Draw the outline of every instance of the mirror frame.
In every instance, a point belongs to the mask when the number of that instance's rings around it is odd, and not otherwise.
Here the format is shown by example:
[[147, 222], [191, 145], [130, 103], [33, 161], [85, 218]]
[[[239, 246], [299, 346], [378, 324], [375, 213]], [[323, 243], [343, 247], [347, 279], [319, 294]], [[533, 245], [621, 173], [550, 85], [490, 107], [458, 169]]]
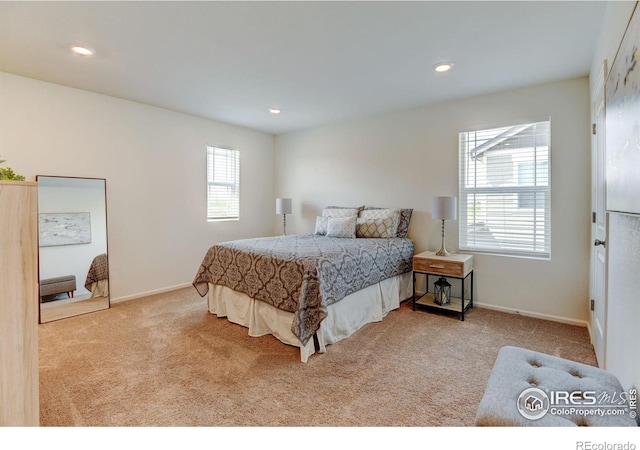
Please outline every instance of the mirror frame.
[[38, 200], [38, 324], [48, 323], [71, 317], [75, 317], [99, 311], [103, 311], [111, 308], [111, 271], [109, 265], [110, 254], [109, 251], [108, 215], [107, 198], [107, 182], [106, 178], [90, 177], [65, 176], [59, 175], [36, 175], [35, 179], [38, 184], [38, 191], [40, 188], [40, 178], [51, 178], [77, 180], [91, 180], [102, 181], [104, 184], [104, 195], [105, 241], [105, 250], [107, 257], [107, 271], [108, 275], [107, 296], [107, 304], [106, 308], [102, 308], [61, 317], [43, 322], [42, 319], [40, 288], [40, 248], [40, 226], [39, 222], [40, 212], [40, 203]]

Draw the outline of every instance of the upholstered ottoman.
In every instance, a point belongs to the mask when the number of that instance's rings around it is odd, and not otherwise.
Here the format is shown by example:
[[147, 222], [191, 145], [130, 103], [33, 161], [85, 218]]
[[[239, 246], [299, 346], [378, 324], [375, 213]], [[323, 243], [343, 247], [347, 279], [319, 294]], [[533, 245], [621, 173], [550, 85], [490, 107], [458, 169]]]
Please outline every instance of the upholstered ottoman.
[[507, 346], [500, 349], [487, 384], [486, 390], [478, 408], [475, 422], [476, 426], [638, 426], [634, 419], [636, 412], [634, 407], [632, 412], [628, 405], [630, 392], [625, 392], [615, 376], [599, 368], [522, 348]]
[[76, 286], [76, 279], [74, 275], [67, 275], [69, 276], [64, 276], [40, 280], [40, 291], [41, 303], [50, 300], [58, 294], [66, 293], [69, 298], [73, 297]]

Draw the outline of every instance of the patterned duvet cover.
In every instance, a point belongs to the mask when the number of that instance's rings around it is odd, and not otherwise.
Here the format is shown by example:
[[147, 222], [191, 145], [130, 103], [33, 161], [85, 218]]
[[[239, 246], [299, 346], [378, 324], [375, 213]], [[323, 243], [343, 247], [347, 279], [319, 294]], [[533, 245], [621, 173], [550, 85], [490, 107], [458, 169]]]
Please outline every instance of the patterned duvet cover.
[[208, 283], [222, 285], [245, 294], [254, 299], [265, 302], [277, 308], [295, 314], [291, 330], [305, 346], [326, 316], [327, 306], [337, 302], [352, 293], [386, 279], [412, 270], [413, 242], [407, 238], [365, 239], [335, 238], [311, 234], [245, 239], [217, 244], [209, 249], [202, 262], [193, 283], [200, 295], [204, 297], [208, 292]]

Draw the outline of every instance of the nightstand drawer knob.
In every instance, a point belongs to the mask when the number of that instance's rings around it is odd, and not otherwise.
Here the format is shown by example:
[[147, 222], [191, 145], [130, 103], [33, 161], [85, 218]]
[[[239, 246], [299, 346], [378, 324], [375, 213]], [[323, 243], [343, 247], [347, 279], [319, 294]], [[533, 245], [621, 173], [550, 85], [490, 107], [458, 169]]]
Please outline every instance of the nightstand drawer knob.
[[444, 269], [445, 269], [445, 266], [443, 265], [436, 265], [432, 264], [428, 266], [431, 268]]

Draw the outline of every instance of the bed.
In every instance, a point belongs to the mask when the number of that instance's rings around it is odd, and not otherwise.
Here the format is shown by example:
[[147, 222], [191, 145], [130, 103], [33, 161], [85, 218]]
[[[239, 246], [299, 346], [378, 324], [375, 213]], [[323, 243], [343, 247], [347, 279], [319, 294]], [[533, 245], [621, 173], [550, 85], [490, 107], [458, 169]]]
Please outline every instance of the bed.
[[108, 297], [109, 292], [108, 279], [108, 262], [106, 254], [100, 254], [93, 259], [87, 274], [84, 285], [87, 290], [90, 291], [90, 298], [101, 297]]
[[273, 335], [283, 342], [300, 348], [301, 361], [305, 362], [317, 350], [324, 353], [327, 346], [347, 337], [367, 323], [379, 321], [411, 295], [413, 243], [406, 235], [411, 210], [391, 210], [382, 208], [344, 208], [332, 207], [323, 209], [323, 215], [317, 218], [315, 233], [284, 236], [245, 239], [221, 243], [209, 248], [192, 283], [200, 295], [208, 298], [208, 308], [211, 313], [248, 328], [251, 336]]

